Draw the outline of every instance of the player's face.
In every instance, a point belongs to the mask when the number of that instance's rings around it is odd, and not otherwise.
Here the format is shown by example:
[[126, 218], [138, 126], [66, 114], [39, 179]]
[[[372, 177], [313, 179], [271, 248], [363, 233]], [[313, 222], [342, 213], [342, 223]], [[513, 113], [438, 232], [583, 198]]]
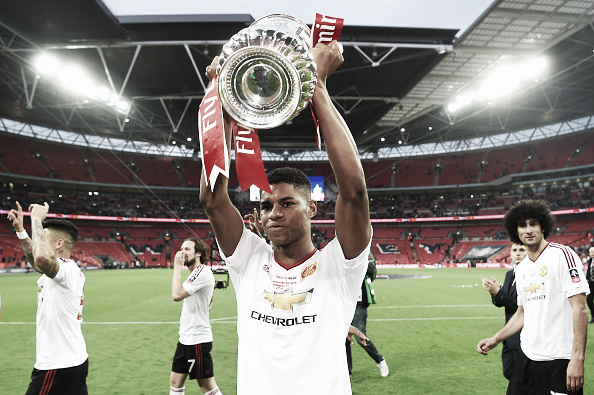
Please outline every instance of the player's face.
[[183, 253], [184, 259], [184, 264], [187, 266], [192, 266], [196, 261], [197, 257], [195, 251], [195, 243], [192, 241], [184, 241], [180, 249]]
[[512, 243], [510, 254], [513, 263], [517, 265], [518, 264], [522, 261], [527, 254], [527, 250], [525, 246], [520, 244]]
[[593, 260], [594, 258], [594, 247], [591, 247], [589, 250], [589, 255]]
[[294, 185], [285, 183], [271, 185], [271, 194], [262, 191], [260, 210], [260, 214], [263, 227], [266, 233], [274, 245], [279, 246], [284, 246], [306, 237], [309, 238], [311, 233], [311, 218], [316, 214], [316, 207], [315, 202], [307, 199], [302, 192], [296, 189]]
[[518, 232], [518, 236], [524, 245], [529, 249], [532, 247], [539, 247], [543, 239], [542, 229], [540, 223], [535, 219], [527, 219], [523, 222], [519, 223], [517, 228]]

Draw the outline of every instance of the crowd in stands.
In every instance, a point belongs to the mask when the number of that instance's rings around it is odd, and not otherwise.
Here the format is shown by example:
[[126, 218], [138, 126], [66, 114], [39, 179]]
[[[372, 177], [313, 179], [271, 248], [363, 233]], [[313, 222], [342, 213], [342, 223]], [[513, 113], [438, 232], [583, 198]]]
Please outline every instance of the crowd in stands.
[[[594, 207], [594, 190], [590, 188], [585, 189], [580, 185], [576, 183], [543, 187], [538, 189], [528, 188], [502, 193], [473, 194], [469, 193], [450, 193], [395, 195], [372, 195], [370, 199], [370, 208], [372, 219], [392, 218], [412, 218], [504, 214], [516, 201], [528, 198], [545, 199], [553, 210], [586, 207]], [[90, 215], [136, 217], [145, 218], [166, 218], [170, 217], [189, 218], [207, 218], [198, 200], [198, 195], [176, 198], [168, 198], [166, 194], [157, 195], [149, 192], [137, 193], [90, 192], [86, 191], [70, 192], [62, 194], [48, 193], [45, 188], [28, 185], [3, 183], [0, 187], [0, 200], [11, 206], [17, 201], [29, 203], [46, 201], [51, 205], [53, 212]], [[330, 200], [318, 204], [318, 219], [333, 219], [334, 202]], [[242, 213], [249, 213], [258, 204], [243, 198], [235, 202]]]
[[[512, 175], [526, 174], [541, 181], [560, 176], [562, 171], [587, 167], [587, 172], [592, 173], [594, 142], [590, 131], [565, 138], [478, 152], [363, 163], [370, 194], [370, 211], [373, 219], [418, 218], [503, 214], [517, 201], [526, 198], [545, 199], [553, 210], [594, 207], [594, 189], [591, 181], [569, 176], [569, 181], [532, 185], [529, 179], [524, 185], [505, 188], [490, 188], [488, 183]], [[0, 199], [3, 209], [13, 208], [17, 200], [24, 204], [48, 202], [53, 213], [61, 213], [118, 217], [206, 219], [206, 215], [198, 199], [197, 187], [200, 174], [200, 160], [184, 158], [162, 158], [79, 148], [37, 141], [0, 133], [0, 169], [5, 181], [0, 186]], [[373, 251], [380, 264], [409, 264], [417, 262], [458, 262], [475, 242], [507, 244], [507, 237], [500, 224], [448, 225], [413, 228], [405, 225], [374, 226]], [[103, 243], [99, 249], [91, 244], [84, 245], [78, 256], [83, 265], [140, 266], [166, 266], [168, 252], [182, 239], [195, 234], [214, 242], [208, 226], [189, 231], [149, 225], [147, 232], [137, 231], [125, 225], [110, 224], [106, 229], [85, 228], [81, 235], [87, 243]], [[336, 190], [329, 163], [282, 163], [266, 164], [267, 170], [288, 165], [299, 168], [308, 174], [325, 176], [328, 201], [319, 203], [317, 219], [334, 219], [334, 204], [331, 191]], [[591, 221], [568, 221], [560, 224], [557, 238], [580, 252], [594, 242], [588, 234], [594, 230]], [[22, 252], [10, 229], [0, 229], [0, 266], [10, 266], [23, 264]], [[312, 233], [316, 246], [323, 247], [334, 235], [331, 228], [321, 225], [314, 228]], [[257, 204], [248, 200], [246, 194], [231, 193], [242, 215], [251, 212]], [[509, 250], [505, 247], [490, 259], [500, 262], [509, 260]], [[454, 191], [440, 186], [458, 186], [467, 184], [484, 186]], [[47, 179], [75, 181], [62, 185], [47, 186]], [[230, 189], [237, 189], [235, 169], [231, 166]], [[17, 182], [11, 180], [18, 175], [36, 177], [40, 181], [30, 180]], [[100, 250], [109, 251], [112, 260], [97, 260]], [[28, 146], [29, 150], [24, 156], [15, 158], [14, 153]], [[417, 188], [402, 194], [401, 187]], [[435, 192], [423, 187], [438, 187]], [[127, 187], [114, 189], [113, 184]]]
[[[528, 198], [545, 199], [553, 210], [586, 207], [594, 207], [594, 188], [584, 188], [578, 183], [546, 186], [538, 189], [528, 188], [506, 192], [474, 194], [470, 193], [447, 193], [399, 195], [372, 195], [370, 199], [370, 208], [372, 219], [392, 218], [412, 218], [504, 214], [516, 201]], [[196, 195], [177, 198], [168, 198], [166, 194], [157, 195], [147, 191], [140, 193], [127, 193], [72, 191], [62, 194], [48, 193], [46, 188], [28, 185], [4, 183], [0, 185], [0, 200], [11, 206], [17, 201], [30, 203], [47, 201], [52, 207], [53, 212], [89, 215], [159, 218], [175, 217], [184, 218], [206, 218], [204, 211]], [[334, 202], [330, 200], [318, 204], [318, 219], [333, 219]], [[249, 213], [258, 204], [243, 198], [235, 202], [242, 213]]]

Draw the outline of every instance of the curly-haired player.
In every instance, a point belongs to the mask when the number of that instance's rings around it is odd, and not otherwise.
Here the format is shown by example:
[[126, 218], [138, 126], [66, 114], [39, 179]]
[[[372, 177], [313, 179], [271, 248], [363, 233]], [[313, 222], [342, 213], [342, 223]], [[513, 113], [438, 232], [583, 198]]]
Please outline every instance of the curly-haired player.
[[492, 337], [479, 341], [476, 351], [485, 355], [499, 343], [521, 330], [520, 347], [514, 365], [514, 370], [507, 393], [512, 395], [529, 394], [582, 394], [584, 382], [584, 364], [588, 315], [585, 296], [590, 293], [578, 255], [569, 247], [545, 240], [553, 231], [555, 222], [545, 202], [536, 200], [523, 200], [512, 207], [505, 217], [504, 224], [512, 242], [519, 242], [526, 246], [528, 254], [516, 269], [516, 283], [518, 298], [518, 309], [505, 326]]

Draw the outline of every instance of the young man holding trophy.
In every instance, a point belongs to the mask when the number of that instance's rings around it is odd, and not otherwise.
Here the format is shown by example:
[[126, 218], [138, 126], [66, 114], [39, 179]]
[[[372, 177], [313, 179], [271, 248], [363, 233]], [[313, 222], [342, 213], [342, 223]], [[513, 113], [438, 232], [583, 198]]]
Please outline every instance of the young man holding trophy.
[[[320, 251], [313, 246], [311, 235], [311, 220], [317, 213], [317, 203], [311, 199], [309, 180], [301, 171], [289, 168], [276, 169], [267, 175], [270, 188], [261, 194], [260, 213], [263, 228], [270, 240], [270, 245], [246, 228], [241, 215], [228, 197], [228, 179], [222, 177], [213, 185], [203, 170], [201, 182], [200, 198], [216, 235], [221, 254], [226, 261], [236, 293], [238, 316], [238, 360], [237, 395], [256, 394], [351, 394], [344, 343], [355, 309], [358, 292], [366, 270], [372, 232], [365, 178], [355, 142], [344, 120], [333, 104], [326, 87], [326, 78], [343, 63], [340, 45], [333, 40], [327, 45], [319, 43], [309, 50], [317, 67], [317, 82], [311, 103], [316, 114], [339, 191], [335, 211], [336, 238]], [[231, 144], [231, 117], [225, 113], [226, 148]], [[214, 79], [218, 58], [207, 69], [207, 77]]]

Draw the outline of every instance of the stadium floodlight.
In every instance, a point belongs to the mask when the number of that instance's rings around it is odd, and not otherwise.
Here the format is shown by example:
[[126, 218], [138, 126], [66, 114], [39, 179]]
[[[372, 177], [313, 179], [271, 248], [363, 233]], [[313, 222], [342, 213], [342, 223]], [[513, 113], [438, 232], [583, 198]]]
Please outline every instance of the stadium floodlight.
[[54, 77], [54, 81], [62, 85], [65, 89], [83, 96], [83, 103], [88, 104], [90, 99], [114, 108], [118, 112], [125, 114], [129, 111], [131, 104], [130, 102], [122, 98], [119, 94], [115, 93], [109, 88], [99, 83], [83, 68], [74, 64], [63, 64], [55, 57], [46, 53], [42, 53], [34, 59], [34, 66], [39, 78], [41, 76], [49, 76]]
[[66, 89], [87, 95], [90, 92], [96, 91], [96, 86], [87, 74], [79, 67], [70, 65], [63, 68], [61, 72], [58, 77], [59, 81]]
[[462, 92], [451, 102], [446, 107], [449, 113], [454, 113], [467, 106], [478, 103], [484, 103], [490, 106], [499, 99], [508, 97], [518, 90], [524, 85], [531, 82], [538, 82], [545, 77], [549, 67], [548, 60], [544, 57], [536, 57], [523, 62], [517, 62], [513, 64], [507, 64], [489, 74], [482, 82], [476, 86], [476, 90], [469, 88], [466, 92]]
[[57, 58], [52, 55], [45, 53], [43, 53], [35, 58], [34, 63], [36, 71], [39, 75], [55, 75], [60, 68], [60, 64]]
[[545, 75], [548, 69], [548, 60], [544, 57], [537, 57], [519, 66], [519, 70], [523, 77], [527, 79], [532, 79], [541, 77]]
[[115, 107], [119, 110], [123, 112], [127, 111], [130, 105], [127, 101], [121, 99], [116, 102]]
[[98, 99], [103, 101], [106, 102], [109, 100], [111, 92], [110, 91], [107, 87], [103, 86], [102, 86], [98, 88], [97, 93], [97, 97]]
[[448, 112], [453, 113], [457, 112], [459, 108], [460, 107], [458, 103], [454, 102], [450, 103], [449, 103], [447, 107]]

